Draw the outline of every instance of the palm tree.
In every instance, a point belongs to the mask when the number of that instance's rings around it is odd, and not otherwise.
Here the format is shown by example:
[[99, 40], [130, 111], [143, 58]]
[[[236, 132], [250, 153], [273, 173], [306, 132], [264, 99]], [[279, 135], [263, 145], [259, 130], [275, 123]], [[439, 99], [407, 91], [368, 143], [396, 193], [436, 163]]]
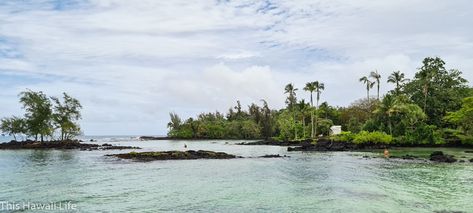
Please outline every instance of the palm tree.
[[294, 108], [297, 101], [296, 94], [296, 92], [298, 89], [294, 87], [295, 86], [291, 83], [290, 83], [285, 86], [285, 94], [288, 94], [288, 98], [287, 98], [286, 102], [288, 105], [288, 106], [293, 113], [294, 123], [295, 140], [296, 138], [297, 140], [297, 134], [296, 121], [295, 108]]
[[308, 108], [308, 104], [306, 103], [304, 99], [303, 99], [297, 104], [299, 109], [301, 113], [301, 119], [303, 132], [303, 136], [304, 140], [306, 138], [305, 123], [306, 123], [305, 120], [305, 115]]
[[370, 98], [369, 94], [369, 90], [374, 86], [375, 82], [371, 82], [368, 78], [368, 77], [365, 76], [361, 78], [358, 80], [364, 84], [366, 84], [367, 95], [368, 103]]
[[325, 89], [324, 83], [321, 83], [317, 81], [316, 81], [312, 83], [314, 83], [314, 85], [316, 93], [316, 113], [314, 135], [317, 136], [318, 118], [318, 112], [320, 96], [321, 92]]
[[[308, 82], [304, 88], [305, 91], [309, 91], [310, 93], [310, 102], [312, 108], [313, 106], [313, 93], [316, 89], [315, 84], [315, 82]], [[314, 117], [312, 112], [311, 115], [311, 137], [314, 138]]]
[[424, 104], [423, 108], [425, 114], [426, 112], [427, 105], [427, 101], [429, 90], [430, 82], [432, 81], [432, 77], [433, 75], [431, 71], [426, 71], [428, 72], [421, 72], [419, 75], [422, 82], [423, 86], [422, 86], [424, 98]]
[[405, 82], [409, 80], [405, 78], [405, 74], [400, 72], [401, 71], [395, 71], [389, 76], [387, 81], [388, 83], [392, 83], [396, 85], [396, 89], [395, 90], [398, 95], [400, 91], [400, 85]]
[[377, 98], [379, 101], [380, 97], [379, 95], [380, 91], [380, 82], [381, 76], [376, 69], [374, 72], [373, 70], [370, 74], [370, 77], [374, 79], [376, 81], [377, 87]]
[[316, 90], [314, 82], [309, 82], [305, 84], [307, 85], [303, 88], [304, 90], [305, 91], [311, 92], [310, 93], [310, 102], [312, 107], [313, 105], [313, 92]]

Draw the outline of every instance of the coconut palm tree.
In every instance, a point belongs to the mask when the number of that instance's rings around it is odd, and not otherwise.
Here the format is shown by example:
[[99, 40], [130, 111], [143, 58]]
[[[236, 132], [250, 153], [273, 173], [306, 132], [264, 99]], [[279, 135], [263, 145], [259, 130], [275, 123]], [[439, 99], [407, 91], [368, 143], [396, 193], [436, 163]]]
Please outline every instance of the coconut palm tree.
[[[313, 93], [316, 89], [315, 84], [315, 82], [308, 82], [304, 88], [304, 90], [310, 92], [310, 102], [312, 108], [313, 106]], [[312, 112], [311, 113], [311, 137], [314, 138], [314, 116]]]
[[361, 78], [358, 80], [364, 84], [366, 84], [367, 95], [368, 103], [370, 99], [369, 93], [369, 90], [374, 86], [375, 82], [371, 82], [368, 77], [365, 76]]
[[315, 80], [314, 84], [316, 95], [316, 111], [315, 124], [314, 135], [317, 136], [318, 118], [318, 112], [320, 96], [323, 89], [324, 90], [325, 88], [324, 83], [323, 83], [316, 81]]
[[313, 92], [316, 90], [314, 82], [308, 82], [303, 89], [305, 90], [303, 91], [307, 91], [310, 92], [310, 101], [312, 107], [313, 105]]
[[405, 78], [405, 74], [400, 72], [401, 71], [395, 71], [389, 76], [387, 81], [388, 83], [392, 83], [396, 85], [396, 86], [395, 90], [398, 95], [400, 91], [400, 88], [401, 84], [409, 80], [410, 79]]
[[285, 86], [285, 94], [288, 94], [288, 96], [286, 100], [286, 104], [288, 104], [288, 108], [292, 111], [294, 120], [294, 134], [296, 140], [297, 138], [297, 132], [296, 123], [295, 104], [297, 103], [296, 92], [298, 89], [294, 87], [295, 86], [291, 83], [290, 83]]
[[380, 82], [381, 76], [376, 69], [374, 72], [373, 70], [370, 74], [370, 77], [374, 79], [377, 85], [377, 98], [379, 101], [380, 97], [379, 95], [380, 91]]

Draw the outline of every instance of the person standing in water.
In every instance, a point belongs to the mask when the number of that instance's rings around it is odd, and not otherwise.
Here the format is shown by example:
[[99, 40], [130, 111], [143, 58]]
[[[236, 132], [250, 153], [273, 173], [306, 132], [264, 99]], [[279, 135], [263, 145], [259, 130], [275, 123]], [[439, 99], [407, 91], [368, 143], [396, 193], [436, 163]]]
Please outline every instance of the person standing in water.
[[187, 144], [184, 144], [184, 148], [186, 149], [187, 148]]
[[384, 156], [385, 158], [389, 158], [389, 152], [387, 148], [385, 148], [384, 151]]

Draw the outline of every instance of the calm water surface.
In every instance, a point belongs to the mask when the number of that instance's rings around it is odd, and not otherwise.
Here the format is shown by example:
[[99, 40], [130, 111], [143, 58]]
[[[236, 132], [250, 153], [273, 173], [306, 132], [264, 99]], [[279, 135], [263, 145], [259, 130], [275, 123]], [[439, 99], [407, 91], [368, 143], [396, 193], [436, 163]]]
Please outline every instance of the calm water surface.
[[158, 150], [183, 150], [184, 143], [188, 144], [188, 149], [222, 151], [246, 157], [252, 157], [268, 154], [288, 154], [291, 158], [275, 159], [247, 158], [242, 159], [133, 162], [103, 156], [106, 154], [130, 151], [64, 151], [54, 150], [42, 151], [22, 150], [16, 151], [0, 150], [0, 201], [45, 203], [70, 201], [77, 205], [79, 212], [231, 212], [431, 212], [443, 210], [473, 212], [473, 163], [435, 164], [419, 161], [415, 162], [380, 159], [362, 159], [362, 153], [346, 152], [315, 153], [287, 152], [285, 147], [265, 146], [243, 146], [233, 145], [236, 141], [137, 141], [130, 139], [114, 140], [100, 139], [98, 143], [112, 140], [114, 145], [130, 145], [144, 147], [139, 151]]

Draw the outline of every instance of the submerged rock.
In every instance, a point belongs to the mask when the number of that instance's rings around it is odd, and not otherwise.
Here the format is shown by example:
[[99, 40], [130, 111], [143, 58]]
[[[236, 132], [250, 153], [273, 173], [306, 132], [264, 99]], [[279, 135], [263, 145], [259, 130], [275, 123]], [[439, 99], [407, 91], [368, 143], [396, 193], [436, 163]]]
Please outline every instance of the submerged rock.
[[117, 157], [123, 159], [129, 159], [143, 161], [166, 160], [180, 160], [203, 159], [232, 159], [238, 157], [234, 155], [221, 152], [217, 152], [201, 150], [196, 151], [192, 150], [188, 151], [169, 151], [147, 152], [134, 152], [119, 154], [115, 154], [107, 155], [105, 156], [110, 156]]
[[455, 156], [450, 155], [446, 155], [441, 151], [434, 151], [430, 156], [430, 160], [436, 162], [441, 162], [452, 163], [457, 161], [458, 160], [453, 157]]
[[391, 156], [388, 158], [396, 159], [411, 160], [416, 160], [420, 159], [420, 157], [408, 154], [404, 154], [406, 155], [398, 156]]
[[115, 146], [109, 145], [111, 146], [104, 146], [100, 147], [100, 149], [105, 150], [115, 150], [130, 149], [141, 149], [140, 147], [128, 146]]
[[274, 154], [270, 154], [272, 155], [268, 155], [258, 156], [261, 158], [278, 158], [289, 157], [291, 156], [284, 155]]
[[174, 138], [164, 137], [148, 136], [141, 136], [140, 135], [139, 140], [145, 141], [152, 140], [169, 140]]

